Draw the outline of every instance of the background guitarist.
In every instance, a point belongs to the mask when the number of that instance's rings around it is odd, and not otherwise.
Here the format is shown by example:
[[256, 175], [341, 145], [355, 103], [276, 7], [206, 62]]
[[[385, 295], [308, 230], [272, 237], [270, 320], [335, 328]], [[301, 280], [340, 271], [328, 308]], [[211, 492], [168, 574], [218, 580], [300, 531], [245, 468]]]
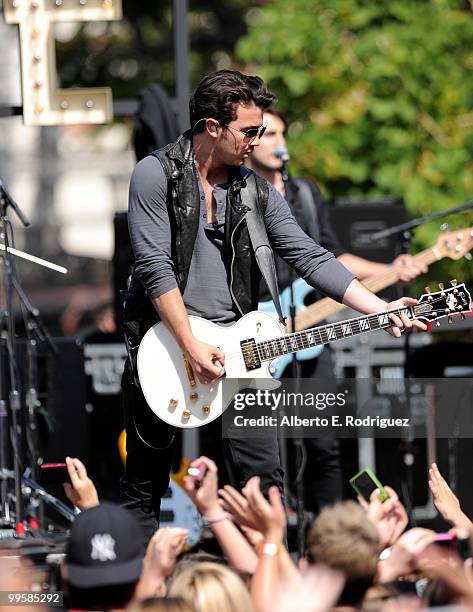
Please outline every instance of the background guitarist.
[[[206, 76], [199, 84], [190, 101], [190, 122], [192, 129], [175, 142], [151, 154], [138, 163], [131, 177], [128, 220], [135, 261], [125, 301], [125, 335], [130, 358], [125, 367], [123, 387], [127, 441], [127, 461], [121, 489], [122, 503], [139, 518], [149, 538], [156, 527], [161, 499], [168, 486], [173, 447], [174, 431], [155, 416], [145, 403], [134, 372], [133, 363], [141, 337], [160, 316], [175, 337], [200, 383], [206, 384], [224, 374], [225, 356], [218, 348], [196, 339], [190, 329], [188, 314], [195, 314], [224, 325], [257, 308], [260, 280], [246, 227], [247, 206], [241, 200], [248, 181], [256, 181], [259, 203], [247, 200], [263, 218], [271, 246], [308, 283], [337, 300], [366, 314], [384, 310], [389, 306], [368, 290], [329, 252], [306, 235], [295, 220], [281, 194], [265, 180], [253, 177], [244, 165], [264, 133], [263, 113], [275, 99], [260, 79], [227, 69]], [[255, 474], [260, 475], [264, 491], [275, 484], [282, 490], [283, 482], [277, 439], [275, 434], [263, 440], [221, 440], [232, 482], [239, 489]], [[403, 327], [427, 328], [422, 322], [390, 315], [394, 324], [388, 331], [398, 338]], [[393, 308], [414, 304], [415, 300], [404, 298], [388, 305]], [[160, 377], [160, 364], [156, 362], [156, 378]]]
[[[411, 281], [418, 275], [427, 271], [427, 267], [407, 254], [401, 254], [390, 264], [379, 263], [354, 255], [343, 250], [330, 223], [328, 205], [318, 187], [312, 182], [305, 179], [295, 179], [288, 176], [283, 179], [283, 163], [282, 159], [287, 152], [285, 139], [287, 124], [285, 117], [272, 107], [264, 111], [263, 120], [266, 130], [259, 143], [248, 160], [247, 165], [273, 185], [288, 203], [291, 211], [304, 231], [322, 246], [333, 253], [353, 274], [362, 279], [385, 272], [392, 265], [398, 270], [400, 281], [407, 283]], [[307, 438], [303, 440], [307, 454], [307, 464], [305, 472], [305, 504], [307, 509], [316, 513], [325, 505], [335, 503], [341, 496], [342, 489], [340, 457], [337, 440]], [[298, 375], [303, 378], [319, 377], [331, 379], [334, 375], [329, 346], [317, 358], [298, 362], [299, 370]], [[282, 291], [295, 280], [293, 271], [282, 259], [276, 256], [276, 262], [279, 290]], [[290, 467], [294, 468], [295, 451], [291, 452], [291, 439], [287, 440]], [[270, 299], [269, 293], [263, 281], [260, 300], [265, 301]], [[292, 363], [284, 371], [283, 377], [290, 377], [292, 373]]]

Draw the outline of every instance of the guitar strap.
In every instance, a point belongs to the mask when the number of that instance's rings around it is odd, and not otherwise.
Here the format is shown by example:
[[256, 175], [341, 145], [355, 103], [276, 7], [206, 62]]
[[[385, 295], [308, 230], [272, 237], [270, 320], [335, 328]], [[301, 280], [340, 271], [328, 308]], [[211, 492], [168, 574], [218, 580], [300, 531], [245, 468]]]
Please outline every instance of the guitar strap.
[[246, 187], [241, 189], [241, 199], [248, 211], [245, 217], [249, 235], [253, 248], [258, 266], [269, 290], [279, 318], [280, 322], [286, 325], [285, 318], [283, 315], [279, 298], [279, 294], [273, 250], [270, 246], [264, 222], [264, 215], [256, 182], [255, 174], [251, 173], [245, 177]]

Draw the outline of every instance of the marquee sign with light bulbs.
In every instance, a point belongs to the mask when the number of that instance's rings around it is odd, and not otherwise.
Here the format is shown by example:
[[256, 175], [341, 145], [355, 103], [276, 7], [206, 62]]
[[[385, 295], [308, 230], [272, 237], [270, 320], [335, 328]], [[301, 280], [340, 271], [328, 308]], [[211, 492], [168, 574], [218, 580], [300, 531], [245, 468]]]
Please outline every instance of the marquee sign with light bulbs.
[[122, 16], [122, 0], [4, 0], [4, 13], [6, 23], [19, 25], [22, 90], [23, 120], [25, 125], [36, 126], [75, 124], [103, 124], [111, 121], [113, 117], [112, 93], [110, 88], [57, 89], [56, 80], [56, 64], [53, 25], [58, 22], [97, 21], [119, 20]]

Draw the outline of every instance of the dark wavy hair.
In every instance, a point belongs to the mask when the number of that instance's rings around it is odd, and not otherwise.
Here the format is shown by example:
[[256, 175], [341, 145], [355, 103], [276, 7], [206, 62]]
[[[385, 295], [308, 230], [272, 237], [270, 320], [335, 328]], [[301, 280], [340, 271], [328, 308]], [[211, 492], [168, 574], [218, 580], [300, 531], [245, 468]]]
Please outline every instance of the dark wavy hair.
[[286, 118], [283, 114], [283, 113], [276, 109], [272, 107], [266, 109], [264, 113], [272, 115], [280, 119], [284, 126], [284, 135], [286, 134], [288, 127], [288, 122]]
[[236, 119], [237, 108], [239, 104], [249, 104], [253, 103], [264, 111], [276, 100], [276, 96], [269, 91], [261, 78], [257, 76], [245, 75], [238, 71], [225, 69], [214, 72], [202, 78], [189, 102], [190, 118], [190, 123], [195, 133], [202, 132], [205, 127], [203, 119], [210, 118], [216, 119], [222, 127]]

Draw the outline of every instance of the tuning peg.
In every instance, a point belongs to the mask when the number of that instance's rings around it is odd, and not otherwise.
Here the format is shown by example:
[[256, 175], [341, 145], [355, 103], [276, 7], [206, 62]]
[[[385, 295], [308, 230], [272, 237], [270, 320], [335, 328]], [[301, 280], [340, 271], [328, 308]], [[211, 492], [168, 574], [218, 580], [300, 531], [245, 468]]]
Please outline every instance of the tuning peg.
[[450, 281], [450, 285], [453, 287], [456, 287], [457, 283], [457, 279], [453, 279]]
[[451, 316], [448, 316], [447, 319], [449, 325], [453, 323], [453, 320]]
[[438, 285], [441, 291], [444, 291], [444, 283], [439, 283]]
[[471, 254], [472, 253], [467, 252], [464, 256], [468, 261], [472, 261], [473, 257]]

